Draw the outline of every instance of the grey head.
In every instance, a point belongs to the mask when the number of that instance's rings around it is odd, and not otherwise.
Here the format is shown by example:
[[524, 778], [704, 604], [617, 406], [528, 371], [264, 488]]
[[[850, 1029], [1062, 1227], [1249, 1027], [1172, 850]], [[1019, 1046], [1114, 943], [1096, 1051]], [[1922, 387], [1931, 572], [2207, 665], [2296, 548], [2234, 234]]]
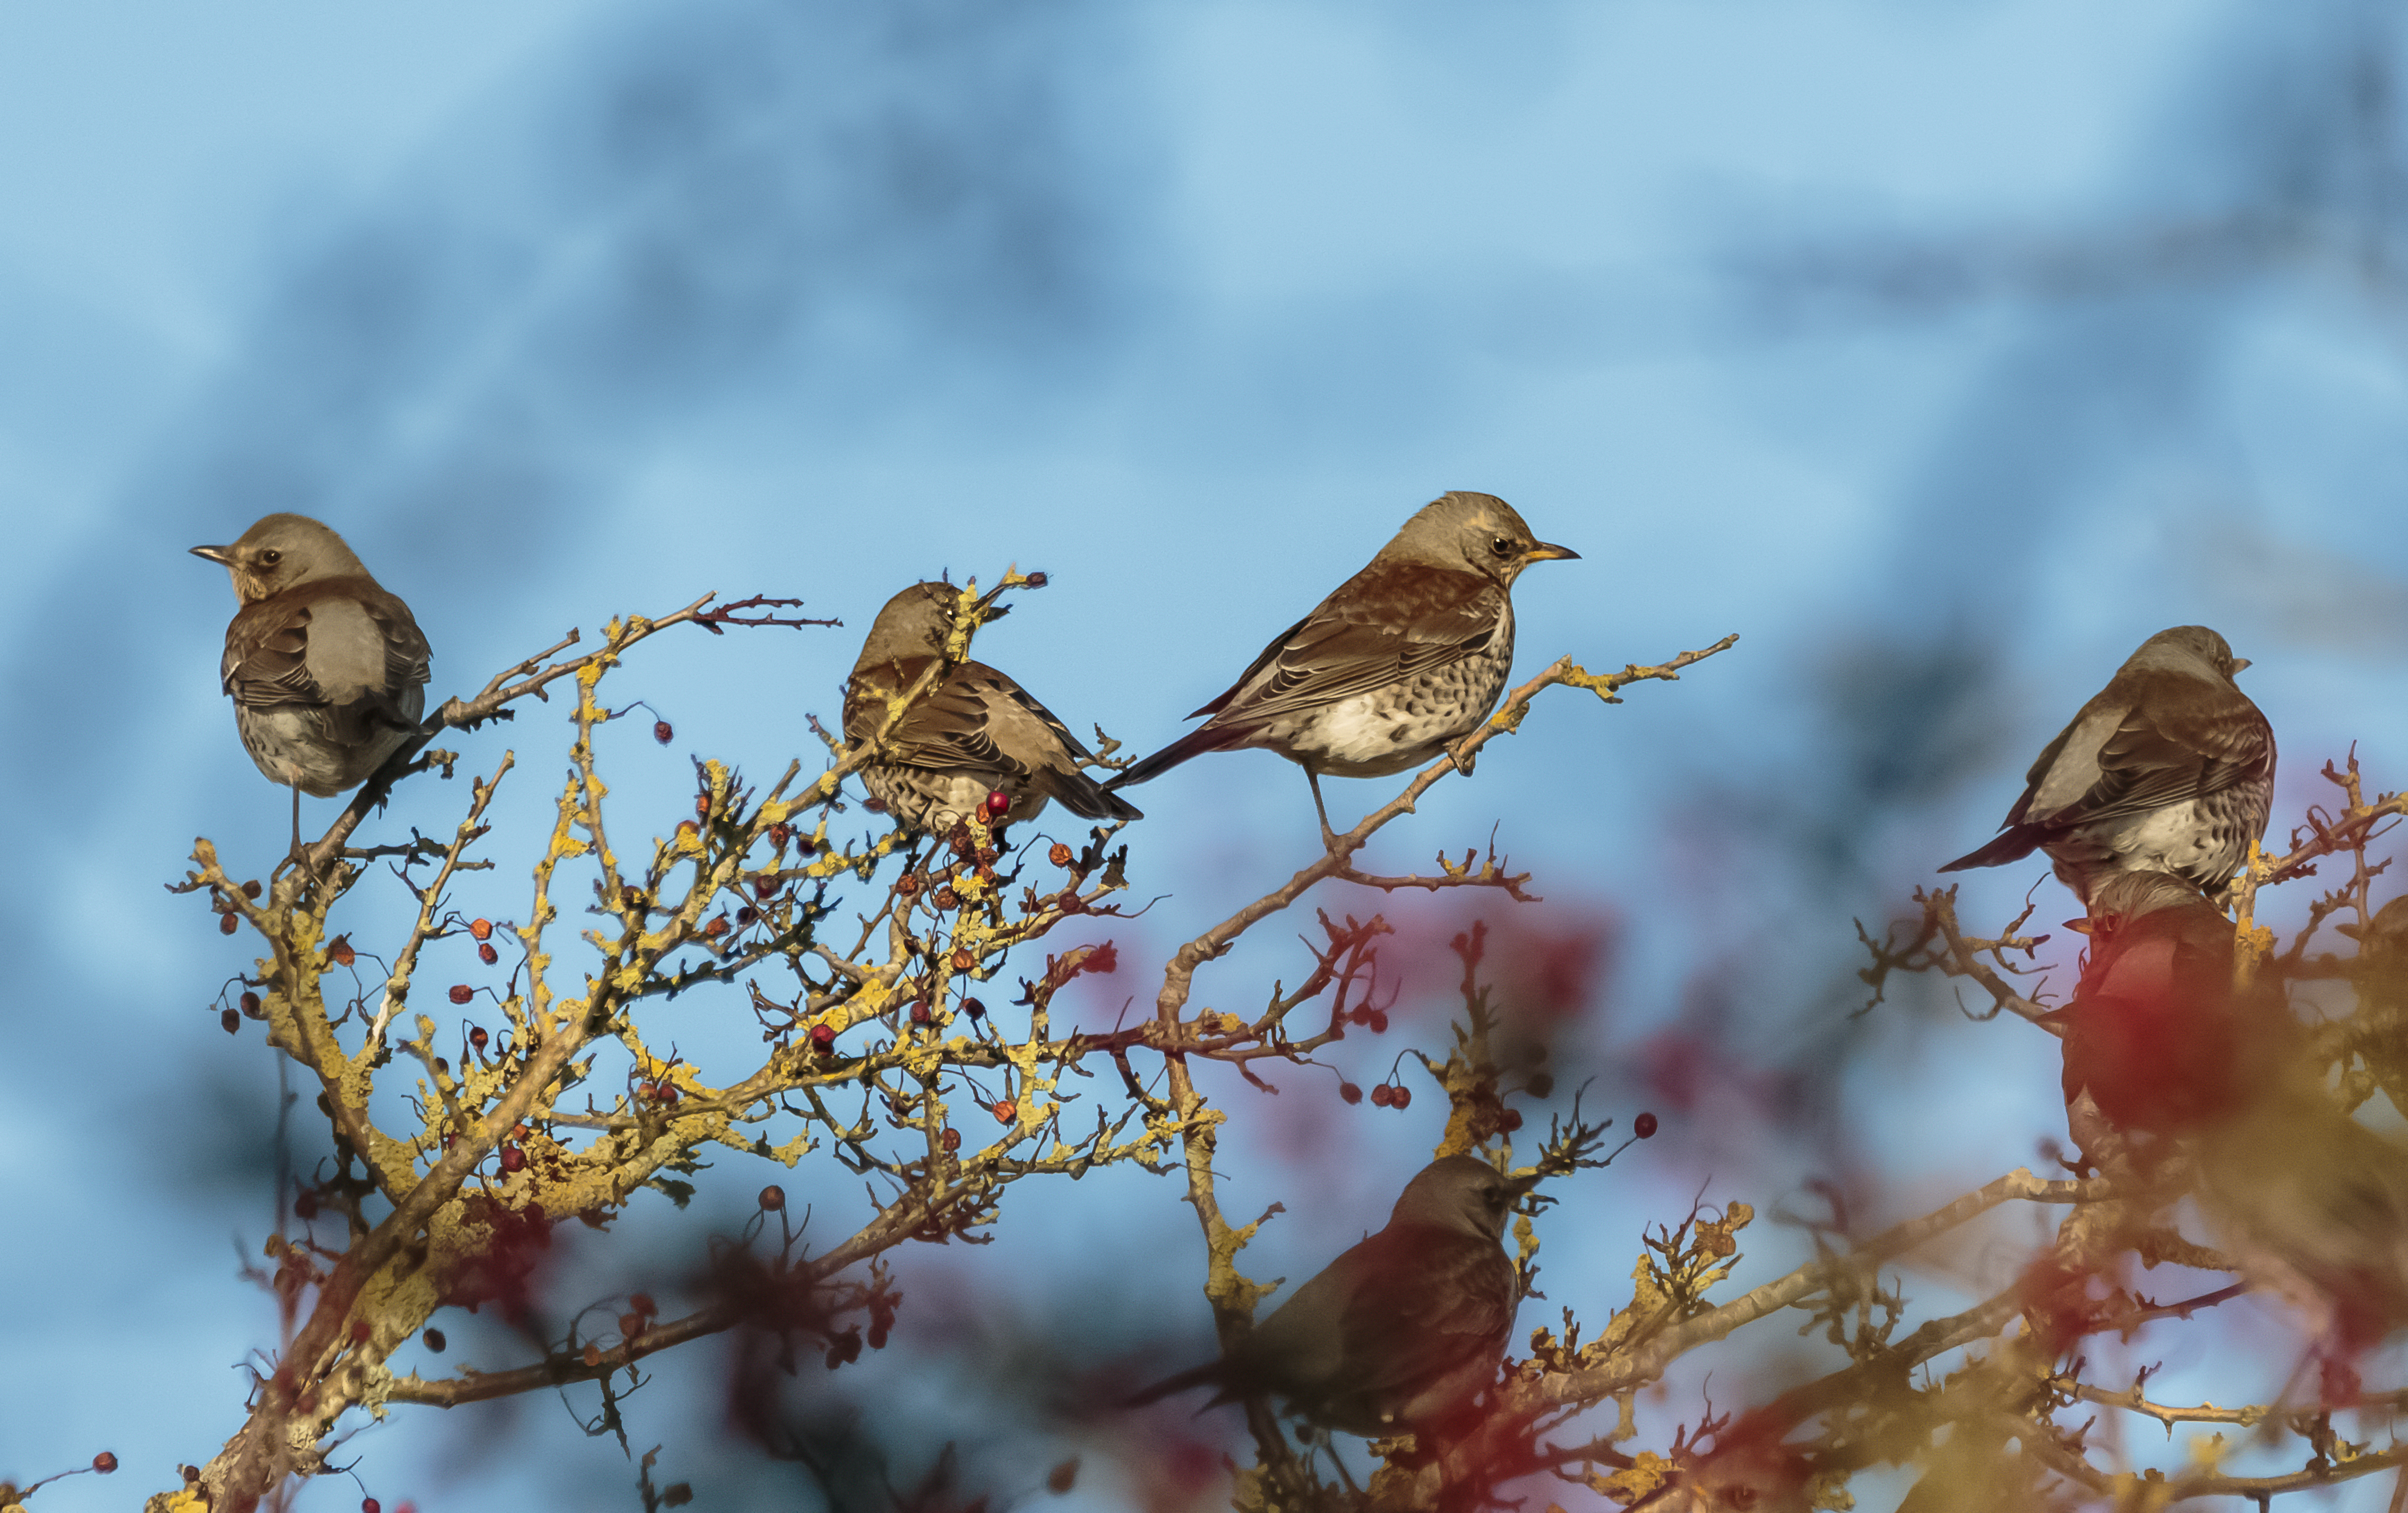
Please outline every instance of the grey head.
[[1391, 1213], [1389, 1225], [1418, 1224], [1451, 1230], [1496, 1241], [1501, 1239], [1512, 1206], [1530, 1188], [1530, 1180], [1509, 1178], [1483, 1162], [1469, 1156], [1449, 1156], [1426, 1166], [1407, 1184]]
[[1540, 542], [1517, 512], [1502, 499], [1484, 493], [1454, 490], [1418, 510], [1377, 556], [1374, 562], [1425, 565], [1449, 571], [1473, 571], [1509, 587], [1523, 568], [1538, 561], [1578, 558], [1579, 554], [1569, 548]]
[[338, 534], [315, 519], [293, 513], [275, 513], [260, 519], [231, 545], [193, 547], [191, 553], [227, 566], [238, 601], [247, 606], [291, 589], [320, 580], [351, 577], [374, 578]]
[[[913, 584], [896, 594], [878, 611], [855, 665], [855, 673], [879, 665], [939, 655], [954, 623], [960, 590], [948, 582], [930, 580]], [[1006, 607], [997, 605], [983, 611], [982, 621], [990, 623], [1009, 611]]]
[[2143, 870], [2118, 873], [2094, 887], [2086, 905], [2091, 921], [2113, 920], [2123, 925], [2161, 910], [2197, 905], [2214, 907], [2200, 891], [2186, 880], [2160, 871]]
[[2172, 670], [2231, 680], [2236, 674], [2251, 664], [2247, 659], [2236, 658], [2222, 635], [2206, 626], [2187, 625], [2167, 629], [2151, 636], [2126, 661], [2125, 669]]

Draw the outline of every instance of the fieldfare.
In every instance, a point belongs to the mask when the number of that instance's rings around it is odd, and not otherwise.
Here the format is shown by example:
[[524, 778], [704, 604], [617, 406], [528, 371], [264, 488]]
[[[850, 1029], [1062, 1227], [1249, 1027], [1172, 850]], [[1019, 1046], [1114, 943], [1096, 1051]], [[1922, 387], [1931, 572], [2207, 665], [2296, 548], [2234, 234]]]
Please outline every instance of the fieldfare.
[[[880, 741], [880, 760], [860, 769], [866, 787], [907, 828], [940, 835], [982, 810], [991, 792], [1004, 792], [1011, 803], [998, 822], [1033, 819], [1052, 798], [1083, 818], [1126, 821], [1143, 817], [1139, 809], [1106, 791], [1081, 766], [1093, 754], [1055, 716], [1008, 676], [982, 663], [964, 660], [943, 674], [937, 685], [901, 715]], [[921, 582], [895, 594], [876, 616], [847, 687], [842, 723], [846, 739], [856, 746], [876, 736], [892, 700], [908, 692], [940, 657], [954, 620], [958, 591], [945, 582]]]
[[2163, 630], [2144, 642], [2034, 762], [2024, 792], [1989, 844], [1940, 868], [1948, 871], [2015, 862], [2039, 848], [2051, 857], [2057, 876], [2086, 903], [2100, 883], [2116, 872], [2157, 871], [2174, 874], [2219, 899], [2268, 821], [2277, 749], [2266, 718], [2232, 680], [2249, 662], [2233, 657], [2223, 636], [2201, 625]]
[[1247, 748], [1268, 748], [1304, 767], [1327, 843], [1335, 844], [1317, 778], [1388, 776], [1426, 761], [1484, 721], [1503, 692], [1514, 644], [1510, 589], [1521, 570], [1537, 561], [1577, 558], [1575, 550], [1538, 541], [1521, 517], [1501, 499], [1479, 492], [1450, 492], [1419, 510], [1369, 564], [1270, 644], [1229, 690], [1187, 717], [1209, 716], [1201, 726], [1111, 779], [1108, 788], [1145, 781], [1201, 752]]
[[1217, 1389], [1207, 1406], [1273, 1393], [1322, 1426], [1373, 1437], [1450, 1418], [1494, 1380], [1519, 1300], [1519, 1277], [1499, 1246], [1509, 1211], [1532, 1182], [1508, 1178], [1476, 1158], [1453, 1155], [1428, 1165], [1407, 1184], [1384, 1228], [1348, 1249], [1300, 1287], [1241, 1341], [1233, 1353], [1155, 1383], [1128, 1400], [1135, 1406], [1203, 1384]]
[[2102, 879], [2092, 892], [2086, 921], [2068, 922], [2089, 935], [2088, 957], [2071, 1003], [2055, 1017], [2063, 1024], [2063, 1087], [2072, 1135], [2095, 1158], [2124, 1135], [2186, 1135], [2236, 1118], [2252, 1104], [2271, 1074], [2288, 1061], [2291, 1021], [2272, 978], [2261, 978], [2245, 992], [2235, 986], [2235, 925], [2190, 882], [2162, 872], [2125, 872]]
[[378, 583], [336, 531], [308, 517], [280, 512], [262, 518], [231, 545], [194, 547], [192, 553], [226, 566], [241, 607], [228, 626], [222, 665], [222, 684], [233, 700], [239, 736], [263, 775], [293, 790], [294, 852], [299, 852], [299, 795], [332, 796], [363, 783], [418, 733], [431, 652], [407, 605]]

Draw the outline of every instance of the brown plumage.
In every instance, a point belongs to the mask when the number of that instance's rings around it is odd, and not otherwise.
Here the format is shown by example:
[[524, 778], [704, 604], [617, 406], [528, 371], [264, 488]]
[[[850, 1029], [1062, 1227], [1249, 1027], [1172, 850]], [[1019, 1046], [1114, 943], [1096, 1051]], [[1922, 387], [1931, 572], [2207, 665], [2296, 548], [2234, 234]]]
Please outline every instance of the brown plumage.
[[1156, 1382], [1128, 1400], [1133, 1406], [1206, 1384], [1217, 1389], [1207, 1407], [1252, 1396], [1276, 1395], [1325, 1427], [1365, 1435], [1388, 1434], [1454, 1416], [1494, 1380], [1519, 1299], [1518, 1274], [1499, 1247], [1509, 1211], [1529, 1186], [1469, 1156], [1452, 1156], [1426, 1165], [1403, 1190], [1385, 1227], [1348, 1249], [1301, 1286], [1228, 1355]]
[[1421, 764], [1478, 726], [1501, 696], [1512, 654], [1513, 620], [1509, 590], [1531, 562], [1578, 557], [1569, 549], [1539, 542], [1518, 514], [1502, 500], [1481, 492], [1451, 492], [1419, 510], [1372, 561], [1265, 649], [1232, 687], [1188, 717], [1209, 716], [1199, 728], [1129, 767], [1107, 786], [1141, 783], [1205, 751], [1255, 748], [1275, 751], [1304, 767], [1326, 834], [1329, 824], [1318, 787], [1318, 776], [1380, 777]]
[[[1053, 799], [1083, 818], [1124, 821], [1141, 818], [1140, 810], [1103, 790], [1079, 764], [1093, 755], [1061, 721], [1008, 676], [979, 661], [961, 661], [883, 736], [882, 760], [861, 769], [866, 787], [906, 827], [941, 834], [979, 810], [992, 792], [1004, 792], [1012, 801], [1005, 818], [1013, 823], [1033, 818]], [[842, 729], [854, 745], [870, 739], [886, 717], [889, 700], [908, 691], [939, 660], [953, 621], [958, 591], [944, 582], [922, 582], [893, 596], [875, 619], [847, 686]]]
[[2064, 1084], [2074, 1137], [2092, 1154], [2139, 1135], [2144, 1149], [2172, 1149], [2154, 1142], [2170, 1137], [2194, 1160], [2202, 1213], [2249, 1278], [2294, 1306], [2322, 1348], [2348, 1357], [2372, 1347], [2408, 1320], [2408, 1152], [2334, 1106], [2272, 972], [2262, 969], [2246, 989], [2235, 986], [2235, 925], [2186, 881], [2159, 873], [2122, 873], [2100, 882], [2090, 902], [2091, 954], [2065, 1016]]
[[2219, 897], [2268, 821], [2277, 750], [2270, 724], [2233, 680], [2248, 661], [2234, 657], [2223, 636], [2201, 625], [2165, 630], [2146, 640], [2038, 757], [1996, 840], [1940, 868], [1949, 871], [2015, 862], [2037, 849], [2047, 851], [2058, 878], [2086, 901], [2098, 882], [2122, 870], [2173, 873]]
[[238, 734], [262, 774], [294, 791], [294, 845], [298, 847], [298, 795], [332, 796], [363, 783], [417, 732], [429, 674], [430, 648], [404, 601], [381, 588], [336, 531], [308, 517], [282, 513], [265, 516], [231, 545], [191, 548], [194, 554], [227, 566], [240, 608], [227, 628], [221, 682], [234, 702]]
[[[2235, 926], [2191, 884], [2163, 872], [2115, 874], [2095, 891], [2088, 912], [2089, 956], [2065, 1018], [2063, 1090], [2071, 1111], [2087, 1092], [2090, 1106], [2116, 1130], [2161, 1135], [2186, 1134], [2234, 1117], [2247, 1106], [2270, 1068], [2285, 1057], [2290, 1019], [2271, 978], [2262, 978], [2245, 994], [2235, 988]], [[2086, 1150], [2092, 1146], [2078, 1124], [2073, 1133]]]

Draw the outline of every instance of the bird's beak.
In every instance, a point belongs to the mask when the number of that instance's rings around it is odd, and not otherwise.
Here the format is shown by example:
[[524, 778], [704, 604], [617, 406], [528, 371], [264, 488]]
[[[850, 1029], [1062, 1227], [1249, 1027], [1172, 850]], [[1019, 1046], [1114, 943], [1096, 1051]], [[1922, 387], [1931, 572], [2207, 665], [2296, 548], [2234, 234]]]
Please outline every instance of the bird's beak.
[[1541, 1178], [1540, 1174], [1534, 1172], [1526, 1176], [1509, 1179], [1507, 1186], [1517, 1199], [1535, 1190]]
[[2230, 673], [2235, 675], [2252, 665], [2251, 660], [2243, 658], [2234, 658], [2231, 664]]
[[2070, 920], [2062, 921], [2064, 928], [2087, 935], [2091, 934], [2093, 929], [2092, 922], [2086, 918], [2076, 920]]
[[1547, 560], [1577, 560], [1581, 554], [1570, 549], [1557, 545], [1539, 543], [1523, 554], [1524, 564]]
[[232, 549], [230, 545], [221, 546], [197, 546], [189, 550], [192, 554], [222, 565], [231, 565], [230, 555]]

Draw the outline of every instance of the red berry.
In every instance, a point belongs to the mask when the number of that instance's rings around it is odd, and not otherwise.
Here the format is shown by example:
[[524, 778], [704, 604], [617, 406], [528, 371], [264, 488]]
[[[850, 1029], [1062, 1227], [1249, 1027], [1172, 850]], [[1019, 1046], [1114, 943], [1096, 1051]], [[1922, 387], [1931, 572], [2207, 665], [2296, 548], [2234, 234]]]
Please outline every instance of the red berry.
[[810, 1034], [810, 1037], [815, 1046], [824, 1052], [832, 1049], [836, 1036], [836, 1032], [833, 1026], [824, 1023], [812, 1025]]
[[707, 792], [697, 793], [695, 803], [696, 817], [707, 820], [710, 811], [710, 795]]
[[1084, 901], [1075, 890], [1064, 890], [1055, 900], [1055, 905], [1059, 911], [1067, 915], [1076, 915], [1082, 913], [1085, 906]]
[[221, 1018], [222, 1027], [230, 1035], [237, 1033], [240, 1022], [240, 1014], [235, 1009], [230, 1007], [222, 1011]]
[[484, 1049], [490, 1039], [489, 1034], [481, 1025], [470, 1028], [468, 1038], [472, 1048], [480, 1052]]
[[1649, 1139], [1656, 1133], [1658, 1126], [1657, 1118], [1651, 1112], [1641, 1112], [1635, 1120], [1633, 1125], [1633, 1133], [1640, 1139]]
[[95, 1455], [92, 1463], [92, 1467], [95, 1472], [105, 1475], [112, 1473], [118, 1468], [118, 1458], [111, 1452], [104, 1451]]
[[657, 1316], [659, 1310], [654, 1301], [647, 1292], [638, 1292], [630, 1296], [629, 1303], [631, 1310], [647, 1318]]
[[917, 873], [908, 872], [898, 878], [895, 885], [895, 892], [907, 898], [915, 894], [921, 887], [921, 880]]
[[483, 964], [492, 965], [497, 963], [498, 953], [495, 948], [489, 943], [479, 945], [477, 953]]
[[244, 882], [241, 886], [241, 891], [246, 898], [255, 900], [261, 896], [262, 891], [262, 884], [254, 879]]
[[504, 1148], [500, 1154], [500, 1166], [505, 1173], [513, 1174], [523, 1170], [526, 1164], [526, 1158], [523, 1150], [514, 1145]]
[[246, 1017], [257, 1019], [262, 1015], [262, 1000], [256, 992], [245, 992], [239, 997], [239, 1007]]
[[293, 1211], [297, 1218], [305, 1221], [314, 1219], [319, 1211], [319, 1200], [314, 1191], [304, 1189], [295, 1194], [293, 1205]]
[[1373, 1010], [1365, 1019], [1369, 1029], [1375, 1034], [1383, 1034], [1389, 1027], [1388, 1016], [1384, 1011]]
[[961, 1144], [961, 1135], [958, 1130], [947, 1127], [942, 1133], [940, 1138], [940, 1146], [947, 1153], [957, 1151]]
[[968, 973], [976, 966], [976, 957], [968, 949], [956, 949], [952, 954], [951, 964], [953, 971], [957, 973]]
[[1050, 848], [1049, 860], [1055, 867], [1068, 867], [1074, 859], [1074, 853], [1067, 844], [1056, 842]]
[[653, 736], [657, 743], [664, 745], [669, 744], [674, 739], [674, 731], [670, 723], [664, 720], [656, 720], [652, 731]]
[[781, 848], [787, 844], [792, 835], [792, 827], [782, 822], [770, 825], [766, 833], [773, 847]]
[[1364, 1095], [1360, 1087], [1349, 1081], [1340, 1083], [1340, 1095], [1343, 1102], [1351, 1106], [1360, 1104]]
[[1370, 1094], [1371, 1101], [1375, 1106], [1388, 1106], [1393, 1103], [1395, 1090], [1390, 1085], [1384, 1083], [1374, 1086]]
[[999, 1122], [1010, 1124], [1017, 1119], [1017, 1108], [1012, 1100], [998, 1100], [994, 1106], [992, 1112]]
[[493, 932], [494, 926], [490, 921], [482, 918], [478, 918], [469, 922], [468, 929], [473, 937], [480, 942], [489, 939]]
[[449, 991], [450, 1001], [456, 1006], [464, 1006], [469, 1003], [474, 996], [474, 990], [467, 984], [455, 984]]
[[1409, 1088], [1399, 1085], [1393, 1089], [1390, 1106], [1401, 1109], [1410, 1106], [1412, 1095]]
[[643, 1332], [644, 1320], [641, 1315], [632, 1312], [620, 1315], [618, 1321], [620, 1332], [624, 1337], [632, 1338]]
[[673, 1106], [679, 1101], [680, 1092], [674, 1083], [663, 1078], [652, 1085], [652, 1095], [655, 1101]]
[[1505, 1132], [1512, 1133], [1520, 1130], [1524, 1123], [1524, 1117], [1519, 1110], [1508, 1108], [1501, 1116], [1500, 1126]]
[[361, 1507], [361, 1513], [381, 1513], [380, 1505], [377, 1499], [373, 1497], [364, 1498]]
[[985, 801], [985, 810], [990, 817], [999, 817], [1007, 814], [1011, 806], [1011, 797], [1007, 793], [999, 790], [990, 792]]
[[773, 1212], [781, 1210], [785, 1204], [786, 1197], [782, 1187], [773, 1184], [765, 1187], [758, 1195], [758, 1206], [763, 1211]]
[[238, 927], [238, 921], [235, 915], [229, 913], [221, 916], [220, 931], [222, 935], [232, 935]]
[[1552, 1075], [1541, 1072], [1531, 1077], [1527, 1084], [1527, 1091], [1531, 1096], [1541, 1099], [1549, 1097], [1553, 1092], [1554, 1080]]
[[370, 1323], [365, 1319], [352, 1320], [349, 1335], [354, 1344], [366, 1344], [374, 1333]]
[[933, 896], [932, 905], [940, 911], [950, 911], [959, 907], [961, 901], [956, 892], [950, 886], [940, 887]]
[[963, 1009], [974, 1021], [982, 1020], [986, 1012], [985, 1007], [980, 1000], [973, 996], [963, 1001]]
[[423, 1342], [427, 1349], [434, 1353], [442, 1353], [447, 1348], [446, 1337], [439, 1329], [428, 1328], [423, 1333]]
[[347, 935], [336, 938], [326, 949], [327, 955], [336, 965], [349, 967], [355, 962], [355, 952], [348, 938]]
[[924, 1001], [917, 1001], [912, 1004], [910, 1012], [910, 1021], [916, 1024], [929, 1023], [931, 1017], [930, 1006]]
[[1046, 586], [1049, 580], [1047, 573], [1041, 570], [1032, 572], [1026, 575], [1025, 580], [1030, 588], [1040, 589]]
[[815, 849], [815, 842], [811, 836], [797, 836], [796, 842], [797, 856], [810, 856]]
[[748, 927], [759, 918], [757, 911], [749, 905], [738, 908], [735, 918], [738, 927]]

